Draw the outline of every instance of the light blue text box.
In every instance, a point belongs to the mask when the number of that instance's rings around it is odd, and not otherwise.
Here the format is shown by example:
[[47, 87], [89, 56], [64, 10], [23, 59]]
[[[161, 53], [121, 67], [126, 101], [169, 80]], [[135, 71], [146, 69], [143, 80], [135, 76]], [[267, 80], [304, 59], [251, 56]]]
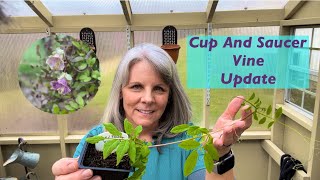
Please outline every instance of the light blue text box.
[[189, 36], [187, 43], [187, 84], [188, 88], [309, 88], [309, 59], [310, 51], [309, 47], [308, 36]]

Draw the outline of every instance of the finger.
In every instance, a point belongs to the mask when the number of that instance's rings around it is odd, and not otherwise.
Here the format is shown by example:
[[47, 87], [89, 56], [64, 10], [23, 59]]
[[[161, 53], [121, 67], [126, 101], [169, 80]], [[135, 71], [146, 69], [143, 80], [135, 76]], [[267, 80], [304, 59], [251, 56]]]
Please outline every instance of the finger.
[[232, 127], [230, 126], [228, 126], [224, 128], [223, 133], [221, 138], [222, 140], [222, 145], [224, 146], [228, 146], [234, 143], [234, 131]]
[[99, 176], [93, 176], [93, 177], [89, 179], [91, 180], [101, 180], [103, 179]]
[[78, 169], [77, 171], [69, 174], [59, 175], [61, 176], [56, 176], [55, 180], [74, 180], [72, 179], [79, 180], [91, 180], [93, 175], [93, 173], [91, 169]]
[[247, 109], [250, 107], [247, 105], [241, 108], [241, 119], [234, 121], [233, 128], [234, 126], [236, 136], [239, 136], [247, 129], [252, 125], [252, 113], [251, 109]]
[[246, 105], [242, 107], [241, 110], [241, 121], [245, 121], [246, 122], [246, 126], [248, 127], [251, 126], [252, 122], [252, 111], [249, 107], [251, 106], [248, 105]]
[[242, 96], [238, 96], [232, 100], [228, 105], [227, 109], [225, 110], [221, 116], [222, 117], [228, 119], [234, 119], [235, 116], [239, 110], [243, 101], [244, 97]]
[[225, 146], [227, 146], [233, 143], [234, 139], [233, 141], [233, 135], [232, 131], [233, 133], [232, 127], [228, 126], [226, 126], [223, 131], [222, 136], [220, 138], [216, 138], [214, 142], [214, 144], [215, 144], [217, 148], [225, 148]]
[[76, 172], [78, 169], [78, 163], [76, 158], [62, 158], [54, 163], [52, 167], [52, 171], [53, 175], [57, 176], [67, 174], [71, 174], [69, 173]]

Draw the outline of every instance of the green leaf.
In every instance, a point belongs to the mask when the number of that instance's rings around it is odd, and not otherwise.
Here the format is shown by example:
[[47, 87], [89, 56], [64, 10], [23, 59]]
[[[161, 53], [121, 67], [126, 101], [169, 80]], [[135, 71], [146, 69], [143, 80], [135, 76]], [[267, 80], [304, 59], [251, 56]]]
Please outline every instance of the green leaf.
[[139, 167], [139, 169], [134, 172], [128, 179], [129, 180], [136, 180], [141, 179], [141, 178], [145, 171], [146, 167], [147, 166], [142, 166], [144, 167]]
[[65, 109], [69, 110], [67, 111], [71, 111], [76, 110], [74, 108], [69, 105], [65, 105]]
[[60, 114], [68, 114], [68, 111], [66, 109], [62, 109], [59, 113]]
[[187, 130], [187, 134], [191, 136], [197, 135], [201, 133], [202, 132], [198, 129], [201, 127], [196, 126], [192, 126], [188, 128], [190, 129]]
[[91, 144], [95, 144], [99, 142], [100, 141], [106, 139], [102, 136], [95, 136], [87, 138], [86, 137], [86, 142], [87, 142]]
[[186, 160], [185, 162], [184, 169], [184, 176], [186, 177], [191, 174], [193, 169], [195, 168], [198, 157], [198, 153], [197, 150], [193, 150]]
[[205, 128], [200, 128], [200, 130], [199, 128], [200, 132], [205, 133], [203, 134], [208, 134], [209, 132], [209, 130]]
[[204, 145], [204, 149], [206, 150], [213, 160], [218, 160], [219, 158], [219, 154], [216, 148], [213, 146], [212, 141], [210, 141], [210, 142]]
[[200, 143], [194, 140], [194, 139], [190, 139], [182, 142], [178, 145], [179, 147], [184, 149], [187, 150], [191, 150], [196, 148], [200, 146]]
[[89, 82], [92, 78], [91, 77], [87, 77], [82, 80], [84, 82]]
[[268, 128], [272, 128], [271, 127], [274, 123], [276, 121], [271, 121], [270, 123], [269, 121]]
[[124, 121], [124, 127], [126, 134], [131, 135], [133, 131], [133, 126], [126, 118]]
[[182, 124], [177, 126], [176, 126], [172, 128], [170, 132], [173, 133], [177, 134], [185, 131], [189, 129], [188, 128], [191, 126], [187, 124]]
[[107, 123], [103, 124], [106, 130], [110, 133], [115, 136], [122, 136], [122, 133], [111, 123]]
[[266, 121], [266, 117], [263, 117], [259, 122], [259, 124], [264, 124]]
[[83, 80], [89, 77], [88, 76], [87, 74], [80, 74], [82, 75], [78, 75], [78, 78], [79, 80]]
[[72, 80], [72, 76], [70, 74], [66, 73], [64, 74], [66, 79], [69, 81], [71, 81]]
[[91, 67], [95, 64], [96, 60], [96, 58], [90, 58], [86, 60], [87, 64]]
[[80, 43], [76, 41], [72, 41], [72, 44], [79, 49], [80, 49]]
[[77, 96], [79, 96], [83, 98], [84, 96], [88, 94], [89, 93], [85, 91], [81, 91], [80, 94], [79, 92]]
[[252, 94], [249, 99], [249, 101], [254, 99], [255, 97], [255, 93], [252, 93]]
[[282, 112], [282, 107], [281, 107], [277, 109], [275, 113], [275, 118], [277, 119], [281, 116]]
[[76, 101], [79, 105], [83, 107], [84, 105], [84, 101], [82, 97], [78, 95], [77, 94]]
[[84, 70], [87, 66], [87, 64], [85, 63], [81, 63], [78, 67], [79, 70]]
[[84, 60], [84, 58], [80, 56], [79, 56], [77, 57], [76, 57], [72, 59], [71, 58], [71, 62], [75, 62], [73, 63], [78, 62]]
[[255, 102], [254, 104], [256, 104], [260, 102], [260, 101], [259, 97]]
[[108, 141], [104, 144], [103, 153], [103, 159], [106, 159], [118, 145], [120, 142], [120, 140], [113, 139]]
[[134, 141], [130, 141], [128, 153], [128, 155], [133, 164], [135, 163], [136, 157], [136, 146]]
[[254, 114], [254, 119], [257, 120], [258, 120], [258, 117], [256, 112], [252, 113]]
[[53, 104], [52, 108], [52, 112], [55, 114], [58, 114], [60, 111], [60, 109], [58, 105], [57, 104]]
[[95, 93], [99, 85], [96, 85], [92, 84], [88, 90], [88, 92], [93, 93], [94, 91]]
[[209, 173], [212, 172], [213, 168], [214, 162], [211, 156], [207, 151], [204, 156], [204, 160], [205, 166], [207, 170]]
[[100, 76], [100, 72], [96, 70], [95, 69], [92, 73], [91, 77], [95, 79], [98, 79]]
[[141, 152], [140, 152], [142, 157], [144, 157], [145, 158], [146, 156], [147, 158], [150, 153], [150, 148], [149, 150], [148, 146], [144, 146], [141, 148]]
[[140, 125], [135, 128], [135, 132], [133, 133], [135, 133], [135, 137], [139, 137], [139, 136], [142, 131], [142, 126]]
[[69, 102], [69, 103], [71, 107], [75, 108], [73, 109], [78, 109], [79, 107], [79, 106], [76, 102], [72, 101]]
[[262, 102], [260, 101], [256, 104], [256, 108], [259, 108]]
[[129, 149], [130, 143], [128, 140], [123, 140], [125, 141], [121, 141], [116, 151], [117, 157], [117, 164], [115, 165], [118, 165], [121, 161], [123, 157], [125, 154], [126, 153], [127, 153]]
[[272, 110], [272, 106], [270, 105], [269, 105], [266, 113], [267, 113], [268, 116], [270, 114]]

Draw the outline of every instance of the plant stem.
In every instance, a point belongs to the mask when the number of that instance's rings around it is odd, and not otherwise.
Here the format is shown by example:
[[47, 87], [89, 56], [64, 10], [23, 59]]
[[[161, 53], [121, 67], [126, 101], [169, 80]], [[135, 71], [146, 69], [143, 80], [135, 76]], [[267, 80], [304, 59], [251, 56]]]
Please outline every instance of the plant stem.
[[[200, 138], [205, 136], [208, 134], [202, 134], [204, 135], [199, 136], [186, 139], [178, 141], [168, 143], [155, 145], [149, 146], [148, 146], [149, 148], [158, 147], [169, 145], [174, 144], [180, 143], [184, 141], [186, 141], [192, 139]], [[233, 121], [232, 123], [221, 128], [211, 132], [209, 134], [213, 134], [221, 131], [224, 130], [225, 127], [234, 125], [236, 121]], [[242, 119], [240, 120], [243, 120], [247, 118], [253, 114], [254, 113], [250, 113], [250, 114]]]
[[[182, 140], [168, 143], [155, 145], [149, 146], [147, 147], [151, 148], [164, 146], [169, 145], [176, 144], [189, 140], [203, 137], [209, 135], [207, 134], [203, 134], [203, 135], [190, 138], [189, 138]], [[233, 126], [231, 125], [235, 124], [235, 122], [230, 123], [232, 124], [227, 125], [220, 129], [210, 132], [209, 134], [213, 134], [221, 131], [225, 129], [224, 128], [228, 126]]]
[[[168, 143], [153, 145], [147, 147], [151, 148], [165, 146], [169, 145], [176, 144], [189, 140], [203, 137], [209, 135], [207, 134], [203, 134], [203, 135], [190, 138], [189, 138], [182, 140]], [[236, 121], [233, 121], [232, 123], [221, 128], [211, 132], [208, 134], [213, 134], [221, 131], [224, 130], [225, 127], [234, 125]], [[105, 138], [107, 139], [111, 139], [124, 140], [124, 138]], [[251, 114], [250, 114], [244, 118], [240, 120], [242, 120], [245, 119], [253, 114], [252, 112]]]
[[233, 98], [238, 98], [243, 100], [248, 103], [252, 106], [256, 108], [256, 106], [247, 100], [243, 98], [237, 96]]

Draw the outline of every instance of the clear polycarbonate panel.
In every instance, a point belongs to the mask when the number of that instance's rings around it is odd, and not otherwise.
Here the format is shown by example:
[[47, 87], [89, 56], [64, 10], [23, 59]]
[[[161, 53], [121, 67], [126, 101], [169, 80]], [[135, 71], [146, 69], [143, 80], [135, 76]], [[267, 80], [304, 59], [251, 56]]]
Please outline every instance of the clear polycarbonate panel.
[[28, 6], [24, 0], [2, 0], [0, 3], [1, 8], [3, 8], [4, 12], [7, 16], [37, 16], [37, 14]]
[[[46, 36], [45, 32], [36, 34], [0, 34], [0, 99], [0, 135], [7, 134], [11, 134], [15, 135], [20, 134], [58, 134], [57, 123], [57, 116], [42, 111], [32, 105], [23, 94], [18, 83], [18, 67], [25, 51], [33, 42]], [[32, 58], [34, 53], [30, 53], [28, 57]]]
[[312, 33], [312, 29], [314, 28], [296, 28], [295, 31], [294, 35], [295, 34], [297, 36], [309, 36], [309, 42], [308, 40], [309, 44], [308, 47], [312, 46], [311, 45]]
[[56, 16], [71, 15], [88, 15], [117, 14], [123, 14], [123, 11], [119, 0], [41, 0], [43, 3], [52, 14], [52, 15]]
[[320, 28], [318, 27], [319, 28], [314, 28], [313, 41], [312, 47], [315, 48], [320, 48]]
[[[192, 35], [204, 35], [205, 31], [204, 29], [190, 29], [186, 30], [182, 29], [183, 30], [177, 30], [178, 40], [178, 44], [180, 45], [179, 56], [176, 65], [180, 80], [184, 89], [188, 96], [191, 103], [193, 116], [192, 117], [192, 121], [194, 124], [199, 125], [202, 123], [203, 115], [203, 90], [201, 89], [191, 89], [187, 88], [186, 65], [186, 53], [187, 45], [186, 47], [186, 42], [187, 36]], [[146, 43], [151, 43], [161, 47], [162, 43], [162, 31], [135, 31], [134, 34], [134, 38], [135, 44]]]
[[[210, 94], [210, 104], [209, 123], [210, 127], [213, 127], [220, 115], [224, 112], [227, 107], [228, 103], [235, 97], [241, 95], [245, 97], [245, 98], [249, 98], [253, 92], [262, 100], [264, 106], [272, 105], [273, 97], [273, 89], [211, 89]], [[251, 27], [229, 28], [221, 28], [213, 29], [213, 35], [218, 36], [275, 36], [279, 35], [279, 26], [269, 26], [265, 27]], [[266, 130], [268, 126], [258, 124], [257, 121], [254, 121], [250, 129], [251, 130]], [[240, 113], [237, 113], [236, 119], [240, 117]]]
[[[114, 77], [115, 72], [120, 61], [127, 49], [126, 48], [127, 43], [126, 38], [126, 32], [95, 32], [96, 45], [97, 49], [97, 55], [99, 62], [101, 78], [101, 83], [98, 91], [93, 99], [88, 103], [86, 107], [79, 110], [73, 113], [67, 114], [68, 126], [68, 132], [71, 134], [78, 134], [85, 133], [94, 126], [98, 125], [103, 115], [104, 109], [108, 100]], [[73, 34], [67, 33], [66, 34], [74, 36], [78, 36], [78, 34], [72, 33]]]
[[320, 51], [318, 50], [311, 50], [311, 54], [310, 65], [310, 70], [316, 72], [314, 73], [318, 72], [319, 68], [320, 58]]
[[213, 29], [213, 35], [224, 36], [234, 35], [235, 36], [263, 36], [261, 35], [270, 36], [275, 36], [279, 35], [279, 26], [268, 26], [266, 27], [250, 27], [232, 28], [221, 28]]
[[152, 43], [156, 45], [161, 46], [162, 44], [162, 31], [134, 31], [134, 41], [136, 45], [143, 43]]
[[225, 11], [244, 10], [254, 10], [273, 9], [283, 9], [286, 4], [289, 1], [287, 0], [219, 0], [219, 2], [217, 6], [216, 11]]
[[151, 14], [170, 13], [175, 13], [196, 12], [205, 12], [208, 4], [208, 0], [130, 0], [130, 4], [132, 9], [132, 13], [135, 14]]

